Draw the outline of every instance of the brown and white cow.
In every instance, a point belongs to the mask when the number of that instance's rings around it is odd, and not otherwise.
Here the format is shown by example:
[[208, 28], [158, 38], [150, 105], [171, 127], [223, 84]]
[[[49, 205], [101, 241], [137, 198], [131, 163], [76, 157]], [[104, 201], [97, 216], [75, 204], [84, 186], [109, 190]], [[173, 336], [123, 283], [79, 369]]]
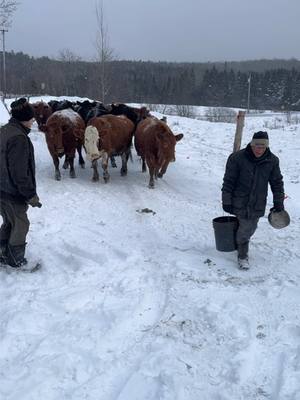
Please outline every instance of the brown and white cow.
[[55, 179], [60, 181], [61, 177], [59, 166], [59, 159], [65, 154], [65, 160], [63, 168], [67, 169], [70, 165], [70, 177], [75, 178], [76, 176], [74, 168], [74, 161], [76, 150], [76, 148], [79, 156], [79, 163], [82, 168], [84, 168], [85, 163], [82, 156], [82, 146], [84, 142], [84, 137], [85, 123], [79, 114], [70, 109], [63, 110], [54, 112], [48, 119], [45, 126], [46, 142], [54, 163], [55, 169]]
[[127, 162], [129, 157], [135, 125], [125, 116], [106, 115], [99, 117], [95, 117], [90, 120], [85, 131], [85, 148], [87, 155], [92, 161], [93, 173], [92, 181], [99, 181], [98, 164], [97, 160], [101, 157], [103, 172], [103, 176], [105, 183], [109, 181], [108, 164], [108, 159], [112, 156], [120, 155], [122, 159], [122, 166], [120, 171], [122, 176], [127, 175]]
[[148, 117], [139, 123], [135, 132], [135, 146], [137, 153], [142, 159], [142, 172], [146, 172], [146, 162], [148, 167], [150, 176], [149, 184], [149, 188], [154, 188], [154, 178], [161, 178], [166, 172], [169, 163], [175, 161], [175, 147], [177, 142], [183, 138], [183, 134], [174, 135], [166, 123], [154, 117]]
[[34, 112], [34, 118], [35, 118], [38, 125], [39, 130], [43, 132], [45, 132], [45, 127], [47, 120], [52, 113], [52, 109], [49, 104], [46, 103], [42, 101], [38, 101], [40, 102], [33, 103], [32, 105]]

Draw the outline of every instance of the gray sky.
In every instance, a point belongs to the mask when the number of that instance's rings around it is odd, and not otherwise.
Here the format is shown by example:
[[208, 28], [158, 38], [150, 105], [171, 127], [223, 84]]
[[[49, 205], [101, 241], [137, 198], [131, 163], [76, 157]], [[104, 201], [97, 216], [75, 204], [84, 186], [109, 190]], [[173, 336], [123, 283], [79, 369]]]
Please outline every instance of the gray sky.
[[[104, 15], [111, 47], [115, 52], [119, 59], [165, 61], [192, 61], [196, 62], [255, 59], [292, 58], [300, 59], [300, 22], [300, 0], [147, 0], [104, 0]], [[57, 57], [60, 50], [68, 49], [85, 59], [91, 59], [96, 57], [95, 43], [97, 24], [95, 14], [95, 0], [20, 0], [20, 4], [13, 16], [12, 26], [6, 36], [6, 50], [20, 51], [33, 56], [42, 56]]]

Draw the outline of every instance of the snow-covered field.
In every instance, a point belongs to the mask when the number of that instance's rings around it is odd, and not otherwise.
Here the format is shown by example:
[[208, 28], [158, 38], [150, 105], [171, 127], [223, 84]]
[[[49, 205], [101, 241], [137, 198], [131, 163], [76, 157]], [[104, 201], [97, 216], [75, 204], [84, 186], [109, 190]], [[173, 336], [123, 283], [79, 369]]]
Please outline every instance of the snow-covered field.
[[[232, 150], [235, 126], [230, 124], [204, 122], [170, 115], [167, 121], [175, 133], [184, 133], [184, 139], [177, 144], [176, 162], [170, 165], [165, 177], [158, 181], [155, 190], [148, 189], [148, 174], [141, 173], [141, 164], [135, 153], [126, 178], [120, 176], [119, 169], [110, 168], [111, 178], [109, 184], [91, 182], [92, 171], [88, 166], [83, 170], [76, 165], [77, 179], [69, 179], [68, 171], [62, 170], [61, 182], [54, 181], [54, 169], [43, 136], [34, 125], [31, 135], [36, 157], [38, 192], [44, 207], [29, 210], [28, 259], [43, 259], [43, 269], [33, 274], [9, 273], [0, 270], [0, 400], [9, 400], [296, 400], [300, 399], [300, 252], [299, 238], [300, 226], [299, 184], [300, 166], [300, 125], [284, 125], [283, 129], [268, 129], [271, 150], [280, 157], [287, 197], [285, 205], [291, 216], [291, 226], [282, 230], [273, 230], [265, 217], [261, 219], [250, 246], [250, 271], [239, 271], [236, 265], [236, 253], [220, 253], [215, 248], [212, 218], [223, 215], [220, 192], [226, 159]], [[247, 144], [255, 131], [271, 126], [274, 118], [263, 115], [246, 119], [242, 146]], [[1, 109], [1, 121], [6, 122], [5, 112]], [[273, 203], [269, 195], [269, 207]]]

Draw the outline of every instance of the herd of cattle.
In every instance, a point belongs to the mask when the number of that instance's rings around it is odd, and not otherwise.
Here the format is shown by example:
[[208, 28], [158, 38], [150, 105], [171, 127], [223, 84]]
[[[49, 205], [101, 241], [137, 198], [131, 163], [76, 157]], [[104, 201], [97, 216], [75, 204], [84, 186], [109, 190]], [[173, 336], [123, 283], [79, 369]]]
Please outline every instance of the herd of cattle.
[[47, 103], [40, 101], [32, 104], [36, 121], [40, 131], [45, 132], [46, 142], [55, 167], [55, 179], [60, 180], [59, 159], [65, 155], [63, 168], [70, 168], [70, 177], [75, 179], [74, 161], [76, 150], [79, 156], [79, 164], [83, 169], [85, 164], [82, 154], [82, 147], [86, 150], [87, 157], [91, 160], [93, 171], [92, 181], [99, 181], [98, 160], [101, 160], [104, 181], [109, 182], [108, 162], [110, 158], [112, 167], [116, 167], [114, 156], [121, 156], [122, 163], [121, 172], [122, 177], [127, 174], [127, 162], [130, 156], [133, 138], [137, 154], [142, 158], [142, 171], [146, 173], [146, 163], [150, 174], [149, 188], [154, 188], [154, 178], [162, 177], [165, 173], [170, 162], [175, 161], [175, 144], [182, 139], [183, 134], [174, 135], [164, 119], [160, 120], [150, 114], [146, 107], [136, 108], [121, 104], [112, 104], [108, 106], [96, 101], [71, 102], [67, 100], [61, 101], [51, 101]]

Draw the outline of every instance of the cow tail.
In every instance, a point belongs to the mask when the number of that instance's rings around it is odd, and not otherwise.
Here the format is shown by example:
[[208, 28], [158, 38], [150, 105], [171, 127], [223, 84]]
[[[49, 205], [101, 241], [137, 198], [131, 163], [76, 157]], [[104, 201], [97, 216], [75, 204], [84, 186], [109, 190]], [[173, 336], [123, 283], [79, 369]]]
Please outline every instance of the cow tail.
[[128, 153], [128, 157], [133, 164], [133, 158], [132, 154], [133, 144], [132, 139], [131, 137], [130, 147], [129, 145]]
[[133, 162], [133, 158], [131, 148], [133, 147], [131, 147], [129, 151], [129, 157], [131, 162]]

